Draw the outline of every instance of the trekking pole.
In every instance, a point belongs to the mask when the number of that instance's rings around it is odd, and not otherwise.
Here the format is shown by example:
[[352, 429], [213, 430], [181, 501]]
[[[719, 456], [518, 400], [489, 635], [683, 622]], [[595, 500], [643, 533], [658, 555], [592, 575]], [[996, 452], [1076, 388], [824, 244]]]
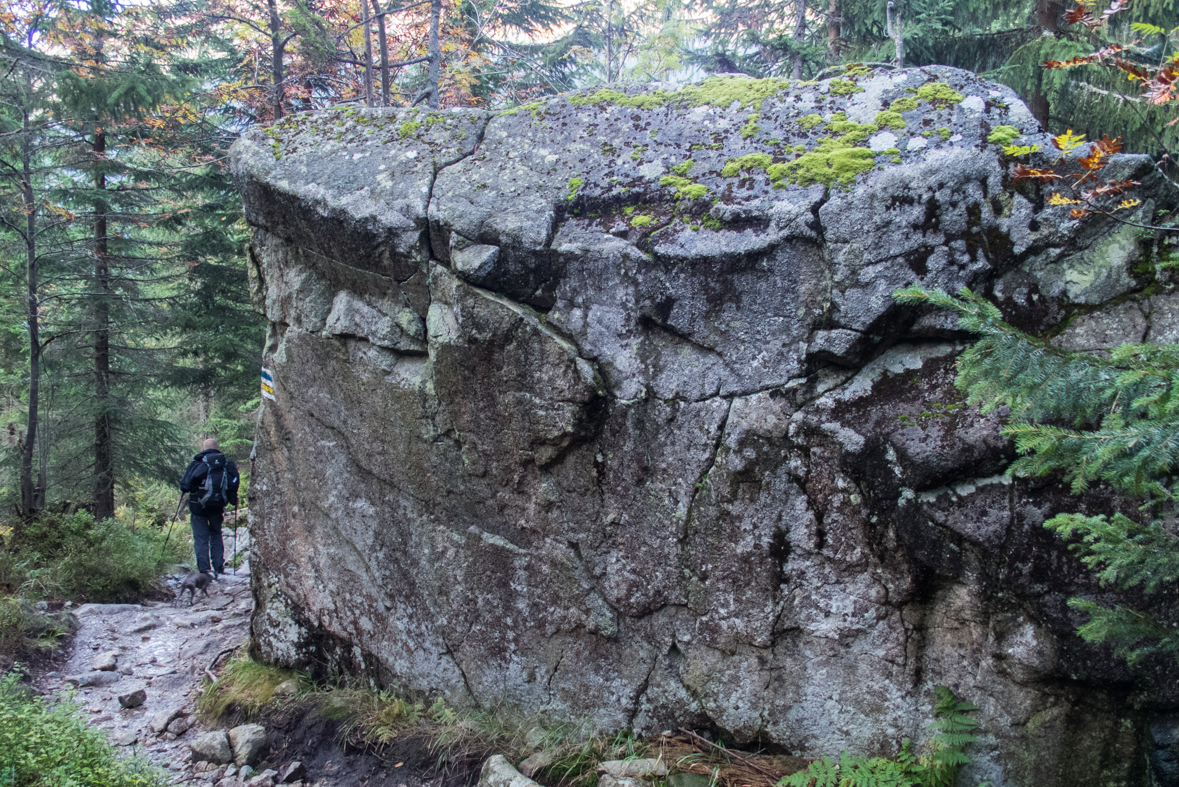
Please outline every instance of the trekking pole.
[[180, 497], [176, 511], [170, 523], [166, 538], [161, 550], [157, 563], [161, 563], [168, 542], [170, 538], [170, 534], [173, 526], [178, 521], [178, 517], [185, 498], [187, 497], [188, 493], [183, 493]]
[[233, 529], [234, 533], [234, 557], [231, 566], [234, 576], [236, 576], [236, 566], [238, 562], [237, 534], [238, 522], [238, 506], [235, 502], [234, 519], [234, 525]]

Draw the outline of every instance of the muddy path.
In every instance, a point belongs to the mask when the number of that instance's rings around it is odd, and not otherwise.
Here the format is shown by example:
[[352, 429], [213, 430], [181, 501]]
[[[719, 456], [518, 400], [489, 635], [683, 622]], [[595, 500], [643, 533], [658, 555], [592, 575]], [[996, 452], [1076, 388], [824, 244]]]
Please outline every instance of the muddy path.
[[[114, 744], [170, 773], [172, 783], [208, 787], [271, 787], [294, 762], [301, 762], [305, 773], [289, 782], [294, 787], [425, 787], [443, 783], [422, 769], [396, 767], [371, 753], [344, 749], [337, 724], [319, 717], [291, 715], [265, 722], [267, 737], [263, 758], [253, 772], [241, 776], [232, 766], [212, 766], [194, 761], [190, 746], [202, 733], [234, 726], [230, 721], [211, 727], [199, 720], [195, 708], [204, 678], [214, 678], [229, 658], [245, 651], [253, 605], [249, 581], [249, 533], [244, 527], [238, 529], [236, 550], [242, 554], [241, 565], [209, 586], [207, 595], [197, 593], [194, 602], [157, 600], [136, 604], [85, 604], [71, 609], [79, 624], [63, 655], [32, 675], [34, 686], [44, 695], [72, 691], [87, 724], [106, 731]], [[179, 573], [162, 578], [173, 597], [185, 574]], [[232, 532], [225, 530], [227, 566], [236, 554]]]

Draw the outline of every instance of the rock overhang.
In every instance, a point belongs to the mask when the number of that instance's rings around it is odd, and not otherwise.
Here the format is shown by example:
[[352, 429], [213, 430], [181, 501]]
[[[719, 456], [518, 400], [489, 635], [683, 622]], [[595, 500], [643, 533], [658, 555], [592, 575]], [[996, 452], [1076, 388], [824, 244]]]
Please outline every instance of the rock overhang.
[[[1050, 604], [1041, 586], [993, 563], [990, 552], [1012, 548], [1032, 565], [1071, 565], [1059, 545], [1028, 537], [1040, 491], [990, 483], [1009, 455], [994, 418], [982, 419], [954, 399], [954, 326], [894, 305], [892, 290], [915, 281], [948, 289], [973, 285], [1032, 315], [1041, 329], [1079, 304], [1140, 297], [1142, 245], [1099, 223], [1080, 225], [1029, 185], [1013, 187], [1001, 144], [1049, 144], [1012, 91], [950, 68], [855, 70], [812, 85], [721, 76], [699, 85], [591, 89], [495, 114], [478, 111], [346, 110], [300, 117], [242, 138], [233, 158], [254, 233], [255, 280], [271, 324], [266, 352], [278, 398], [264, 407], [258, 441], [258, 649], [283, 663], [372, 671], [386, 683], [489, 705], [509, 694], [522, 710], [593, 718], [599, 726], [657, 728], [673, 719], [713, 725], [739, 739], [765, 736], [811, 754], [890, 747], [898, 735], [918, 736], [929, 712], [920, 704], [934, 682], [949, 683], [983, 707], [992, 739], [1023, 747], [1017, 727], [1039, 713], [1103, 736], [1125, 717], [1059, 699], [1067, 676], [1087, 674], [1061, 600], [1089, 580], [1075, 565]], [[1043, 773], [1000, 753], [985, 756], [979, 773], [1020, 785], [1072, 766], [1045, 749]], [[1175, 199], [1140, 157], [1121, 165], [1144, 181], [1145, 211]], [[1042, 642], [1050, 663], [1011, 666], [995, 655], [1009, 642]]]

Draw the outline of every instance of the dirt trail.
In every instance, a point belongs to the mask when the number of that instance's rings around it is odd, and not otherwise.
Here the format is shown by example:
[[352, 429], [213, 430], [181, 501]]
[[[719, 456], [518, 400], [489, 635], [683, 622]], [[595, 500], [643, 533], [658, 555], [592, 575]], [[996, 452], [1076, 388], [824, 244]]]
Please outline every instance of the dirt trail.
[[[202, 679], [216, 658], [223, 664], [229, 650], [245, 643], [252, 606], [249, 582], [249, 566], [247, 561], [234, 572], [222, 576], [208, 588], [208, 597], [198, 594], [194, 604], [159, 601], [140, 604], [85, 604], [73, 610], [80, 625], [70, 644], [68, 660], [57, 670], [35, 677], [36, 688], [47, 694], [77, 687], [77, 700], [90, 725], [109, 731], [112, 741], [175, 773], [175, 783], [203, 784], [215, 774], [194, 771], [188, 744], [205, 729], [195, 719], [195, 701]], [[147, 697], [138, 707], [123, 708], [118, 698], [138, 691], [143, 690]], [[248, 556], [248, 530], [239, 527], [237, 549]], [[166, 716], [178, 716], [185, 721], [171, 725], [171, 731], [155, 729]], [[233, 558], [233, 534], [226, 530], [227, 561]], [[174, 593], [184, 575], [178, 574], [166, 578]]]
[[[47, 695], [77, 687], [76, 700], [89, 725], [108, 731], [112, 742], [172, 773], [172, 783], [208, 787], [264, 787], [257, 772], [241, 782], [226, 773], [227, 769], [193, 762], [190, 746], [202, 733], [231, 726], [208, 727], [196, 720], [196, 700], [207, 669], [216, 674], [234, 650], [245, 647], [253, 604], [249, 584], [249, 532], [244, 526], [238, 529], [236, 549], [244, 557], [241, 566], [210, 585], [207, 596], [197, 593], [195, 602], [148, 601], [142, 604], [86, 604], [71, 610], [80, 623], [57, 670], [32, 676], [37, 690]], [[295, 760], [304, 764], [307, 775], [287, 787], [443, 787], [444, 779], [430, 775], [427, 761], [410, 764], [422, 751], [395, 752], [403, 755], [405, 769], [364, 751], [341, 751], [339, 725], [317, 716], [296, 716], [264, 722], [268, 730], [264, 760], [257, 770], [264, 773], [267, 766], [281, 772]], [[139, 706], [124, 709], [119, 700], [140, 690], [147, 696]], [[235, 557], [233, 533], [225, 530], [226, 563]], [[185, 574], [164, 577], [173, 596]]]

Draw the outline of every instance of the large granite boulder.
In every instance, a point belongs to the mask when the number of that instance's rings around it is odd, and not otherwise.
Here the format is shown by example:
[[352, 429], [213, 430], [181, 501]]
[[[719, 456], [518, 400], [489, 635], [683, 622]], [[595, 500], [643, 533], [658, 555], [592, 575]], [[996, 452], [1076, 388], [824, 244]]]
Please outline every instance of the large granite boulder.
[[[890, 293], [912, 281], [951, 290], [968, 285], [995, 298], [1021, 327], [1058, 333], [1064, 345], [1097, 350], [1121, 340], [1176, 340], [1179, 305], [1158, 241], [1134, 227], [1097, 218], [1074, 220], [1031, 180], [1015, 184], [1001, 142], [1051, 146], [1012, 91], [951, 68], [898, 70], [858, 70], [815, 84], [719, 77], [695, 86], [653, 85], [571, 93], [509, 111], [348, 110], [293, 116], [239, 140], [232, 155], [251, 227], [254, 291], [270, 322], [264, 364], [274, 386], [260, 417], [251, 489], [255, 655], [292, 668], [367, 674], [383, 684], [468, 703], [652, 732], [680, 724], [709, 727], [736, 741], [773, 741], [800, 755], [895, 751], [903, 737], [926, 740], [934, 686], [944, 684], [982, 708], [972, 776], [1002, 785], [1132, 784], [1146, 778], [1151, 721], [1179, 707], [1174, 681], [1131, 672], [1109, 652], [1079, 641], [1070, 595], [1109, 596], [1041, 524], [1054, 511], [1115, 506], [1098, 495], [1081, 502], [1050, 481], [1028, 484], [1002, 475], [1013, 454], [994, 418], [965, 407], [953, 384], [955, 359], [967, 340], [944, 315], [897, 306]], [[1176, 193], [1145, 158], [1122, 156], [1111, 167], [1142, 184], [1133, 221], [1176, 206]], [[1046, 152], [1021, 160], [1052, 167]]]

